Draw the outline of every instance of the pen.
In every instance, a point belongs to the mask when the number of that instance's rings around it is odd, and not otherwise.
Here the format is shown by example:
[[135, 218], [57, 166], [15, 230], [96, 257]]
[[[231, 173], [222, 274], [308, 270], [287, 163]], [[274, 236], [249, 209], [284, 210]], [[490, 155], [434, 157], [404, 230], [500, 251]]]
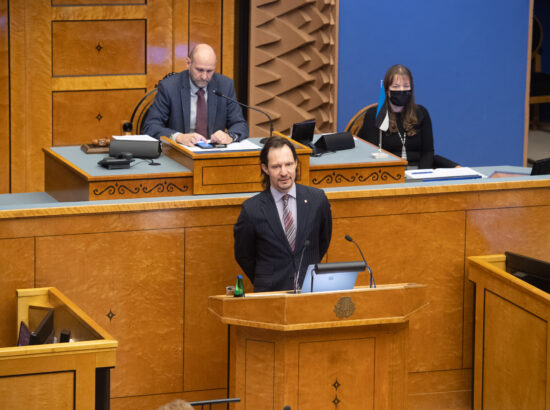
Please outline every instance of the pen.
[[411, 174], [429, 174], [433, 173], [433, 171], [412, 171]]

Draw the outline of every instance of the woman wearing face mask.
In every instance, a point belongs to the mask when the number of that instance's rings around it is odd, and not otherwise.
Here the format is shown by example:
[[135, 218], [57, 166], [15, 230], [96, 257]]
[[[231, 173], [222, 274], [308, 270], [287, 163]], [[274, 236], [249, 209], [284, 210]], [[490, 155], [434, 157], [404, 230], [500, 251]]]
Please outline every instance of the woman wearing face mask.
[[[410, 70], [402, 65], [394, 65], [386, 72], [384, 80], [384, 88], [386, 92], [386, 102], [388, 100], [389, 130], [382, 133], [382, 148], [394, 154], [407, 160], [410, 168], [432, 168], [434, 155], [432, 124], [428, 111], [423, 106], [415, 104], [413, 80]], [[375, 105], [366, 111], [362, 129], [358, 132], [359, 137], [377, 146], [379, 145], [379, 131], [375, 123], [377, 107]]]

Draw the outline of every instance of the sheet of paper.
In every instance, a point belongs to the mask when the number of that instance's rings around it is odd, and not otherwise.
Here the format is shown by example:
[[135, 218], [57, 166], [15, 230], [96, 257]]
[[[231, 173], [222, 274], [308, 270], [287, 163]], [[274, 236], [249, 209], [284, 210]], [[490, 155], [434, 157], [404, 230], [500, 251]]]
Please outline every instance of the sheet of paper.
[[468, 167], [460, 167], [458, 168], [446, 168], [428, 169], [424, 169], [406, 170], [405, 173], [407, 178], [410, 179], [427, 180], [425, 179], [449, 179], [472, 178], [486, 178], [486, 176]]
[[140, 141], [158, 141], [158, 140], [148, 135], [124, 135], [120, 136], [112, 136], [113, 139], [119, 140]]
[[185, 147], [192, 151], [198, 153], [224, 152], [245, 151], [252, 151], [261, 150], [261, 147], [260, 147], [247, 139], [239, 142], [235, 142], [230, 144], [225, 148], [219, 148], [203, 149], [196, 146]]

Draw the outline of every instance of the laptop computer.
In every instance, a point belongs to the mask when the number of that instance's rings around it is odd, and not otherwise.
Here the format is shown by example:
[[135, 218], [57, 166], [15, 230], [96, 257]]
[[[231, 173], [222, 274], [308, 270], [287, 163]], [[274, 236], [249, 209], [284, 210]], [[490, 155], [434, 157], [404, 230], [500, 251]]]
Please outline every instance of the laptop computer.
[[[333, 291], [350, 290], [354, 288], [358, 276], [358, 272], [366, 269], [359, 266], [351, 270], [347, 270], [343, 267], [339, 269], [337, 264], [333, 264], [335, 269], [323, 269], [326, 271], [316, 269], [315, 263], [308, 266], [302, 286], [301, 293], [328, 292]], [[321, 265], [330, 265], [328, 264], [318, 264]]]

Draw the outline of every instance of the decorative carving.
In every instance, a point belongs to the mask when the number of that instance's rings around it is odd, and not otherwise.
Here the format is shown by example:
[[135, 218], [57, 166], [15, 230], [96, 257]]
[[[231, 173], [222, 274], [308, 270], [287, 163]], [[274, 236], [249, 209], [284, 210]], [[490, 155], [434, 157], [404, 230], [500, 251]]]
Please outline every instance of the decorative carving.
[[96, 47], [96, 49], [98, 53], [99, 54], [103, 48], [100, 43], [99, 41]]
[[[273, 119], [275, 129], [289, 134], [291, 123], [315, 119], [318, 132], [331, 132], [335, 130], [336, 122], [336, 55], [337, 33], [337, 6], [335, 0], [318, 1], [312, 0], [299, 1], [267, 0], [253, 0], [251, 4], [250, 23], [250, 54], [249, 103], [260, 108], [270, 114]], [[265, 116], [251, 112], [249, 121], [251, 135], [266, 135], [269, 130], [269, 123]]]
[[318, 185], [322, 184], [326, 185], [335, 184], [341, 184], [345, 182], [349, 183], [370, 181], [374, 182], [381, 181], [386, 181], [390, 179], [397, 181], [401, 180], [402, 176], [399, 172], [393, 175], [389, 172], [381, 169], [373, 170], [367, 169], [364, 171], [369, 172], [368, 175], [364, 175], [360, 172], [357, 171], [353, 174], [347, 176], [334, 171], [331, 173], [325, 175], [321, 178], [312, 178], [312, 185]]
[[352, 316], [356, 309], [355, 305], [350, 297], [343, 297], [339, 299], [334, 308], [334, 312], [339, 319], [343, 319]]
[[186, 185], [180, 187], [172, 182], [166, 181], [162, 181], [151, 187], [141, 183], [135, 186], [130, 186], [116, 182], [113, 184], [107, 186], [101, 190], [96, 188], [92, 191], [95, 196], [100, 196], [104, 195], [108, 196], [112, 196], [116, 194], [123, 195], [129, 193], [136, 195], [140, 193], [140, 192], [145, 194], [169, 192], [172, 193], [178, 191], [185, 194], [190, 188]]
[[341, 385], [336, 378], [335, 381], [332, 386], [334, 387], [335, 391], [335, 396], [332, 402], [334, 405], [336, 410], [338, 406], [338, 404], [342, 401], [337, 397], [338, 389]]
[[106, 315], [109, 319], [110, 322], [112, 322], [112, 320], [116, 314], [112, 312], [111, 308], [108, 313]]
[[98, 113], [96, 117], [96, 118], [98, 121], [99, 123], [103, 117], [101, 114], [102, 113]]

